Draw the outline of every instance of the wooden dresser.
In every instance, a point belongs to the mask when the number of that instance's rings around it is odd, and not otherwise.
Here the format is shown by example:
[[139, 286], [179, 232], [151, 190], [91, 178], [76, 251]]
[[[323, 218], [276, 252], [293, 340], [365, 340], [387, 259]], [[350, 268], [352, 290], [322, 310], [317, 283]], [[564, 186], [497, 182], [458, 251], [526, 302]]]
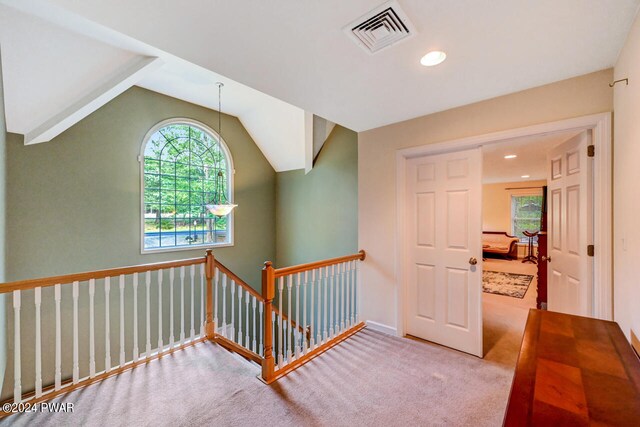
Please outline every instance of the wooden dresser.
[[572, 426], [601, 425], [640, 426], [640, 361], [624, 336], [617, 323], [533, 309], [529, 313], [504, 421], [504, 426], [547, 426], [568, 425]]

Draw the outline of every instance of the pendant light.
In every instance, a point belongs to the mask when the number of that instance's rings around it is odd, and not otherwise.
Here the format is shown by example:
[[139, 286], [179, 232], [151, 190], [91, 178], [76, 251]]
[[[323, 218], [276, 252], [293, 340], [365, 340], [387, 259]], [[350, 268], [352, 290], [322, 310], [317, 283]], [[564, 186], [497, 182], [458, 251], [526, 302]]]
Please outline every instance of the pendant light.
[[[217, 170], [214, 183], [214, 189], [213, 200], [205, 207], [214, 215], [220, 217], [229, 215], [237, 205], [230, 203], [227, 197], [225, 189], [225, 176], [219, 166], [219, 157], [216, 157], [215, 168]], [[217, 82], [218, 90], [218, 138], [216, 143], [219, 154], [221, 152], [220, 139], [222, 138], [221, 129], [221, 91], [224, 84], [220, 82]]]

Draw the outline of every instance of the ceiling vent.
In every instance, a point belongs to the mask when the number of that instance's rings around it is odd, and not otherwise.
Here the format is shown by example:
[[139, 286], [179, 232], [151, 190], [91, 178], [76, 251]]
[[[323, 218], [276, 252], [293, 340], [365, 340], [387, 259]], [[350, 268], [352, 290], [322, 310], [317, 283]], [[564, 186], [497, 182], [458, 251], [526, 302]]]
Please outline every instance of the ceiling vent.
[[345, 27], [344, 30], [357, 44], [370, 54], [376, 53], [401, 41], [415, 35], [416, 31], [406, 15], [402, 10], [396, 1], [390, 1], [382, 5], [357, 19]]

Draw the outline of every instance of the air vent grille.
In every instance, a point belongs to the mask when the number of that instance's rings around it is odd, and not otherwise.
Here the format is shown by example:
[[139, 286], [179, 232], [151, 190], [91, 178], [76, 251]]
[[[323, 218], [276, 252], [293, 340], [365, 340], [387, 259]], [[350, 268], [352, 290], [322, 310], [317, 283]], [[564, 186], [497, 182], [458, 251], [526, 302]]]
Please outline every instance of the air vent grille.
[[354, 21], [344, 29], [356, 42], [359, 45], [369, 53], [376, 53], [390, 46], [415, 34], [415, 31], [408, 18], [395, 1], [386, 3]]

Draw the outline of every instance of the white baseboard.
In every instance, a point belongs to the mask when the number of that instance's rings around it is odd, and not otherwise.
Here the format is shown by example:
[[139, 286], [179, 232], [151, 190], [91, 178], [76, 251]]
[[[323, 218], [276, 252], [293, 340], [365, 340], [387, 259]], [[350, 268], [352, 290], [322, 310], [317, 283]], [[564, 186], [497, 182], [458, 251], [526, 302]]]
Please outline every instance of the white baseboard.
[[371, 329], [382, 333], [394, 336], [397, 336], [397, 328], [393, 327], [373, 321], [367, 320], [366, 322], [366, 326]]

